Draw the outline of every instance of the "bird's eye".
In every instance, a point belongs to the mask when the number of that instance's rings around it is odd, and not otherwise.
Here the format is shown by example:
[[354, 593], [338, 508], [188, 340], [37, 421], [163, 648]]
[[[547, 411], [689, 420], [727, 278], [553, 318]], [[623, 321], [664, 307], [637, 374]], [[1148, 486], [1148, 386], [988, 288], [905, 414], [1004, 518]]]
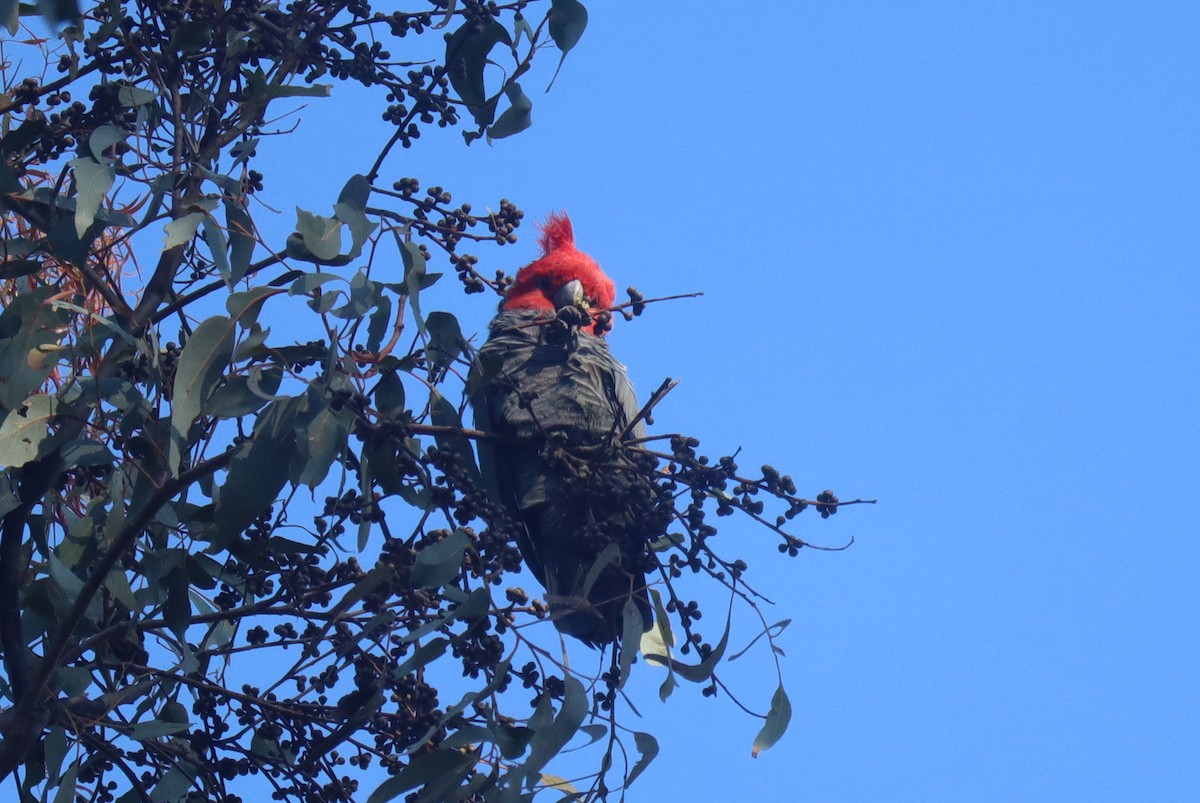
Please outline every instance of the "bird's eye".
[[537, 283], [539, 288], [545, 292], [549, 292], [551, 288], [551, 283], [549, 279], [542, 277], [544, 278], [539, 278]]

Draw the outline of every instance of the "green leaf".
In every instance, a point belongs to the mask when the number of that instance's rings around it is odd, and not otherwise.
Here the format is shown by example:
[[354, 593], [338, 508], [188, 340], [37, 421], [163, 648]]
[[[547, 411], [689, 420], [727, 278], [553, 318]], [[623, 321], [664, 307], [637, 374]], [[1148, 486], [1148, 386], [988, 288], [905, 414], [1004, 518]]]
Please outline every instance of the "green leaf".
[[457, 0], [449, 0], [446, 3], [446, 10], [441, 20], [436, 24], [432, 26], [433, 29], [438, 30], [446, 27], [453, 17], [455, 10], [456, 10]]
[[292, 86], [275, 83], [267, 84], [265, 72], [260, 67], [254, 70], [243, 68], [242, 72], [247, 84], [246, 94], [251, 97], [268, 102], [281, 97], [329, 97], [332, 92], [332, 86], [327, 84], [312, 84], [304, 86]]
[[170, 571], [166, 578], [167, 594], [167, 599], [164, 611], [164, 618], [172, 632], [177, 636], [180, 642], [186, 644], [186, 634], [191, 622], [192, 608], [189, 595], [190, 585], [190, 579], [185, 567], [180, 566]]
[[297, 425], [297, 436], [298, 458], [303, 461], [304, 467], [296, 481], [296, 485], [306, 485], [313, 490], [325, 477], [336, 456], [345, 449], [353, 414], [346, 408], [336, 411], [325, 405], [309, 422]]
[[116, 143], [124, 141], [130, 134], [125, 129], [110, 125], [104, 125], [95, 129], [89, 137], [88, 142], [89, 149], [96, 163], [106, 164], [112, 162], [112, 158], [104, 153]]
[[[408, 494], [412, 489], [404, 485], [396, 460], [397, 447], [380, 439], [374, 439], [363, 444], [359, 460], [367, 466], [362, 470], [369, 474], [372, 480], [378, 484], [385, 494]], [[409, 503], [423, 511], [426, 506]]]
[[404, 267], [404, 279], [410, 306], [420, 334], [425, 335], [425, 323], [420, 311], [419, 296], [426, 269], [426, 261], [418, 245], [410, 241], [405, 241], [400, 244], [401, 255]]
[[46, 732], [46, 736], [43, 743], [46, 777], [52, 783], [57, 782], [61, 776], [62, 762], [65, 757], [67, 749], [67, 742], [65, 729], [58, 727], [51, 727]]
[[341, 204], [360, 213], [364, 212], [371, 190], [369, 181], [360, 174], [355, 174], [347, 181], [338, 197], [337, 204]]
[[268, 298], [285, 292], [280, 288], [274, 288], [258, 286], [245, 291], [230, 294], [226, 300], [226, 310], [243, 329], [247, 328], [256, 321], [262, 307]]
[[36, 6], [41, 12], [44, 19], [50, 27], [55, 29], [62, 23], [77, 23], [80, 19], [80, 13], [78, 0], [54, 0], [54, 2], [41, 2]]
[[360, 508], [360, 516], [357, 531], [357, 545], [360, 553], [365, 550], [369, 542], [375, 517], [376, 501], [374, 491], [374, 482], [370, 471], [371, 466], [364, 453], [364, 458], [360, 465], [359, 474], [359, 489], [361, 498], [363, 502]]
[[345, 282], [344, 278], [336, 274], [317, 272], [304, 274], [291, 283], [287, 291], [290, 296], [303, 295], [308, 295], [325, 284], [334, 281]]
[[789, 724], [792, 712], [790, 702], [781, 682], [772, 698], [771, 707], [764, 724], [754, 741], [752, 748], [752, 756], [757, 757], [760, 752], [773, 746], [785, 732]]
[[[72, 603], [83, 591], [84, 583], [59, 557], [55, 552], [51, 552], [48, 561], [50, 575], [56, 585]], [[86, 619], [91, 622], [97, 621], [103, 613], [99, 595], [95, 595], [89, 600], [86, 612]]]
[[369, 796], [367, 803], [386, 803], [404, 793], [440, 779], [444, 781], [448, 779], [453, 782], [452, 788], [460, 783], [463, 775], [475, 765], [478, 759], [478, 754], [475, 750], [462, 753], [457, 750], [438, 750], [415, 758], [409, 764], [383, 783]]
[[[322, 258], [313, 253], [306, 244], [303, 236], [299, 232], [294, 232], [287, 237], [285, 244], [285, 253], [289, 258], [319, 265], [338, 266], [348, 264], [351, 259], [347, 256], [337, 256], [330, 258]], [[339, 251], [340, 249], [340, 236], [339, 239]], [[341, 225], [339, 220], [337, 225]]]
[[249, 137], [235, 144], [230, 150], [230, 156], [233, 157], [235, 165], [241, 162], [247, 162], [251, 157], [255, 155], [255, 150], [262, 139], [259, 137]]
[[37, 395], [29, 399], [25, 407], [9, 411], [0, 425], [0, 467], [13, 468], [21, 467], [47, 453], [52, 437], [49, 427], [57, 412], [58, 401], [52, 396]]
[[62, 777], [61, 781], [56, 791], [53, 803], [72, 803], [75, 799], [77, 790], [76, 787], [77, 776], [80, 768], [80, 758], [77, 758], [71, 765], [68, 770]]
[[447, 38], [446, 58], [445, 63], [452, 86], [471, 111], [476, 123], [482, 126], [493, 122], [496, 101], [487, 99], [484, 78], [484, 71], [490, 51], [498, 42], [511, 46], [513, 41], [506, 28], [494, 18], [481, 28], [476, 20], [468, 21]]
[[389, 566], [381, 564], [367, 572], [330, 610], [323, 626], [317, 638], [319, 642], [325, 635], [343, 615], [357, 603], [382, 586], [391, 583], [395, 576], [394, 570]]
[[345, 305], [331, 310], [331, 314], [345, 320], [357, 320], [365, 316], [373, 307], [378, 296], [379, 284], [367, 278], [366, 270], [362, 269], [355, 273], [350, 282]]
[[226, 232], [230, 245], [229, 263], [230, 271], [228, 281], [231, 286], [242, 280], [248, 273], [253, 252], [256, 245], [255, 232], [253, 221], [245, 209], [235, 201], [227, 198], [224, 202], [226, 217]]
[[103, 544], [105, 549], [116, 540], [124, 527], [126, 518], [126, 511], [125, 507], [127, 499], [125, 484], [125, 475], [123, 471], [113, 471], [108, 484], [109, 498], [111, 502], [107, 518], [104, 523]]
[[59, 401], [53, 396], [38, 395], [30, 397], [24, 406], [9, 412], [0, 426], [0, 468], [18, 468], [49, 454], [54, 438], [49, 428], [58, 412]]
[[367, 351], [374, 353], [379, 351], [391, 317], [392, 303], [390, 296], [380, 294], [377, 299], [375, 309], [371, 314], [368, 323], [368, 334], [366, 346]]
[[462, 529], [458, 529], [442, 540], [421, 549], [418, 553], [411, 571], [411, 580], [414, 586], [439, 587], [451, 581], [460, 572], [464, 551], [472, 547], [469, 538]]
[[394, 678], [399, 679], [419, 668], [423, 668], [444, 654], [450, 643], [449, 639], [440, 637], [433, 639], [427, 643], [419, 646], [400, 664], [388, 670]]
[[68, 466], [98, 466], [111, 465], [116, 458], [108, 448], [100, 442], [84, 438], [70, 440], [63, 448], [61, 454], [64, 463]]
[[591, 565], [586, 576], [580, 594], [584, 599], [589, 596], [594, 585], [603, 570], [610, 564], [620, 560], [620, 549], [618, 544], [610, 542]]
[[[60, 260], [65, 260], [77, 266], [85, 264], [96, 232], [95, 227], [89, 227], [83, 236], [77, 234], [75, 224], [76, 217], [60, 216], [47, 233], [48, 251]], [[101, 218], [104, 213], [102, 209], [96, 216]]]
[[[588, 711], [588, 695], [580, 681], [572, 674], [568, 674], [565, 679], [565, 691], [560, 710], [550, 725], [537, 728], [530, 744], [530, 754], [521, 768], [528, 778], [535, 779], [544, 766], [559, 753], [580, 728]], [[534, 727], [532, 718], [529, 726]]]
[[[455, 434], [437, 434], [434, 438], [440, 446], [454, 450], [458, 457], [458, 467], [465, 472], [476, 487], [482, 487], [483, 480], [475, 461], [475, 456], [467, 437]], [[463, 425], [457, 409], [437, 391], [431, 388], [429, 404], [431, 421], [436, 426], [461, 429]]]
[[371, 189], [366, 177], [356, 174], [347, 182], [334, 206], [335, 217], [346, 224], [351, 234], [351, 248], [347, 255], [350, 260], [356, 258], [361, 254], [364, 244], [378, 225], [366, 217], [365, 210]]
[[18, 32], [20, 25], [19, 19], [20, 5], [19, 0], [0, 0], [0, 24], [3, 24], [10, 35], [14, 35]]
[[211, 26], [205, 22], [186, 20], [179, 23], [168, 47], [172, 51], [176, 53], [195, 53], [200, 51], [211, 42], [212, 30]]
[[249, 376], [234, 376], [215, 391], [203, 407], [203, 413], [222, 419], [240, 418], [259, 410], [275, 394], [281, 383], [283, 372], [278, 366], [269, 366], [258, 371], [258, 380], [253, 388]]
[[405, 389], [398, 372], [392, 370], [382, 375], [373, 392], [376, 409], [380, 415], [390, 418], [394, 418], [400, 415], [406, 410]]
[[659, 746], [657, 740], [649, 733], [634, 731], [635, 748], [641, 753], [639, 759], [631, 769], [625, 781], [626, 789], [632, 784], [657, 756], [659, 752]]
[[77, 237], [82, 238], [95, 219], [98, 211], [105, 195], [112, 186], [115, 178], [115, 169], [110, 165], [103, 165], [88, 157], [79, 157], [67, 163], [74, 171], [76, 185], [75, 232]]
[[188, 730], [190, 726], [185, 722], [168, 722], [155, 720], [135, 724], [129, 733], [132, 739], [141, 741], [154, 739]]
[[514, 46], [519, 44], [523, 34], [527, 39], [531, 46], [534, 42], [534, 30], [526, 18], [518, 11], [514, 16]]
[[628, 678], [632, 662], [638, 651], [639, 640], [643, 630], [643, 620], [641, 612], [631, 596], [623, 605], [622, 616], [623, 628], [619, 659], [619, 673], [618, 688], [623, 688]]
[[131, 611], [137, 610], [138, 604], [128, 578], [123, 570], [118, 569], [113, 571], [105, 578], [104, 587], [113, 595], [115, 599]]
[[[406, 751], [407, 755], [415, 755], [447, 724], [457, 719], [466, 708], [479, 700], [487, 700], [492, 693], [509, 681], [511, 666], [506, 660], [496, 666], [494, 677], [480, 690], [468, 692], [456, 703], [446, 709], [440, 721], [427, 730], [424, 736], [408, 747]], [[479, 588], [469, 596], [476, 597], [481, 593], [486, 597], [486, 588]]]
[[228, 243], [223, 230], [212, 216], [206, 214], [201, 224], [203, 237], [208, 248], [214, 264], [225, 281], [227, 286], [233, 286], [231, 275], [231, 268], [227, 252]]
[[272, 402], [258, 418], [250, 444], [231, 461], [226, 480], [221, 488], [214, 511], [214, 520], [218, 530], [213, 541], [213, 549], [224, 549], [274, 502], [287, 481], [290, 464], [297, 451], [294, 420], [303, 403], [303, 398], [291, 398]]
[[283, 754], [277, 740], [264, 738], [256, 732], [251, 741], [250, 751], [257, 756], [267, 759], [274, 759], [281, 758]]
[[197, 327], [187, 341], [179, 357], [173, 389], [171, 425], [173, 434], [170, 446], [170, 465], [173, 472], [178, 471], [190, 427], [203, 408], [228, 365], [232, 354], [236, 324], [233, 319], [223, 316], [215, 316], [204, 321]]
[[501, 139], [523, 131], [532, 125], [531, 111], [532, 102], [523, 92], [519, 83], [514, 82], [505, 88], [505, 93], [510, 103], [510, 107], [503, 112], [492, 126], [487, 129], [487, 135], [490, 140]]
[[[490, 604], [490, 596], [486, 588], [481, 587], [465, 596], [456, 608], [444, 612], [436, 618], [430, 620], [419, 627], [404, 634], [400, 640], [405, 643], [415, 642], [453, 621], [460, 618], [467, 620], [478, 618], [478, 614], [486, 613]], [[443, 588], [443, 593], [449, 596], [451, 591], [456, 590], [454, 586], [447, 586]], [[415, 751], [415, 747], [409, 747], [410, 751]]]
[[469, 348], [462, 333], [460, 325], [455, 316], [447, 312], [436, 311], [429, 314], [426, 320], [426, 329], [429, 336], [429, 343], [426, 351], [432, 362], [431, 372], [437, 373], [449, 367], [457, 357]]
[[173, 220], [164, 227], [166, 235], [163, 247], [164, 251], [189, 243], [193, 239], [200, 224], [207, 216], [202, 212], [192, 212]]
[[325, 755], [352, 736], [378, 711], [384, 700], [384, 694], [379, 690], [373, 690], [369, 687], [350, 692], [338, 701], [337, 710], [343, 713], [348, 712], [343, 722], [339, 723], [334, 729], [312, 743], [309, 748], [314, 755]]
[[36, 243], [24, 238], [6, 238], [0, 238], [0, 259], [9, 260], [27, 256], [36, 252], [38, 247]]
[[327, 261], [339, 256], [341, 249], [341, 233], [342, 221], [313, 214], [296, 206], [297, 222], [296, 227], [306, 249], [319, 260]]
[[156, 803], [179, 803], [187, 794], [197, 773], [196, 767], [185, 761], [180, 761], [172, 766], [150, 792], [150, 799]]
[[[732, 609], [731, 605], [722, 637], [710, 654], [697, 665], [685, 664], [671, 657], [669, 652], [646, 651], [643, 644], [643, 652], [646, 662], [666, 666], [685, 679], [697, 683], [702, 683], [708, 680], [725, 653], [730, 635]], [[650, 632], [655, 632], [656, 628], [652, 628]]]
[[567, 54], [578, 42], [582, 36], [588, 21], [588, 12], [580, 0], [552, 0], [552, 7], [548, 15], [550, 35], [561, 52], [560, 60], [547, 91], [553, 86]]
[[0, 409], [11, 410], [21, 405], [25, 398], [41, 386], [59, 360], [58, 344], [64, 335], [69, 317], [64, 309], [55, 306], [50, 297], [58, 290], [49, 284], [16, 295], [0, 313]]
[[743, 649], [732, 655], [727, 660], [732, 663], [743, 655], [761, 638], [766, 634], [775, 639], [791, 623], [791, 619], [784, 619], [768, 627], [755, 636]]
[[138, 87], [130, 86], [122, 86], [118, 91], [118, 100], [121, 105], [129, 107], [134, 107], [151, 103], [156, 100], [157, 96], [155, 92]]
[[579, 794], [579, 791], [567, 780], [559, 776], [546, 773], [540, 773], [538, 780], [538, 786], [572, 794]]

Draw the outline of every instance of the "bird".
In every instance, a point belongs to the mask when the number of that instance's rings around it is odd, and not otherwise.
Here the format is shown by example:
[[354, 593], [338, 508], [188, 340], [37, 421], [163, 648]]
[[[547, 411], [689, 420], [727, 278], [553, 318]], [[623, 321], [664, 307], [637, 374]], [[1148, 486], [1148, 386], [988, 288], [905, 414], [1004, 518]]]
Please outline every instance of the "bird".
[[[477, 427], [489, 436], [478, 442], [480, 470], [490, 494], [515, 526], [517, 546], [527, 567], [545, 590], [550, 617], [559, 631], [594, 647], [620, 642], [623, 632], [645, 632], [654, 624], [647, 590], [646, 571], [651, 567], [649, 543], [664, 528], [653, 484], [624, 449], [624, 442], [645, 437], [645, 425], [626, 369], [612, 354], [606, 336], [607, 314], [615, 302], [615, 285], [594, 260], [576, 247], [572, 223], [566, 213], [552, 214], [540, 228], [540, 256], [517, 272], [489, 326], [487, 341], [479, 348], [468, 383]], [[627, 629], [626, 611], [634, 620]]]

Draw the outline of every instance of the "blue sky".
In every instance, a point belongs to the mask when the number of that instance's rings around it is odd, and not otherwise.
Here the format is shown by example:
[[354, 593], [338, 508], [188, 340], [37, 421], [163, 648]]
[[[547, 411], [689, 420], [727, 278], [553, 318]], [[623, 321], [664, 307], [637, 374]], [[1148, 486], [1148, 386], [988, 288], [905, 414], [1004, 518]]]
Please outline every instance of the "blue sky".
[[[719, 455], [740, 447], [745, 466], [769, 462], [792, 474], [801, 490], [880, 499], [826, 521], [805, 513], [797, 533], [816, 543], [857, 542], [848, 552], [779, 557], [771, 534], [733, 518], [714, 544], [749, 561], [751, 581], [776, 602], [772, 618], [794, 618], [781, 640], [794, 716], [785, 740], [755, 760], [748, 753], [759, 723], [688, 688], [659, 704], [654, 669], [642, 666], [633, 692], [664, 752], [633, 789], [632, 800], [1186, 800], [1200, 787], [1200, 522], [1198, 300], [1200, 181], [1200, 7], [1190, 3], [721, 4], [592, 2], [590, 25], [550, 94], [543, 94], [554, 52], [527, 82], [535, 126], [512, 139], [464, 148], [457, 132], [432, 132], [384, 167], [389, 179], [415, 175], [481, 207], [508, 196], [535, 219], [562, 208], [573, 216], [578, 241], [617, 281], [651, 296], [703, 290], [704, 298], [659, 305], [610, 337], [643, 394], [669, 375], [684, 381], [655, 414], [660, 431], [688, 431]], [[389, 130], [340, 86], [331, 100], [310, 104], [302, 119], [312, 155], [291, 183], [267, 173], [267, 199], [325, 212], [349, 173], [365, 169]], [[761, 653], [733, 665], [729, 683], [763, 710], [775, 680]], [[493, 303], [464, 299], [447, 284], [437, 300], [481, 333]], [[535, 255], [532, 236], [513, 247], [480, 252], [485, 267], [513, 270]], [[705, 596], [713, 628], [725, 602]]]

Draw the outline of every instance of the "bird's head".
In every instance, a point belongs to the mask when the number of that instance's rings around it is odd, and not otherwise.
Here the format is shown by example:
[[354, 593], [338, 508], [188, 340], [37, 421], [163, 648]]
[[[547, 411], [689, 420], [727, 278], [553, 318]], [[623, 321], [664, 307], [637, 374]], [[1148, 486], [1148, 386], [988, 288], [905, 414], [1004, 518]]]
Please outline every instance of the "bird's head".
[[[539, 242], [543, 255], [519, 270], [501, 306], [503, 310], [537, 310], [551, 313], [568, 304], [581, 304], [588, 310], [600, 310], [612, 307], [615, 300], [615, 285], [593, 259], [576, 248], [571, 222], [565, 214], [551, 215], [542, 227]], [[593, 329], [596, 335], [604, 332], [598, 323]]]

